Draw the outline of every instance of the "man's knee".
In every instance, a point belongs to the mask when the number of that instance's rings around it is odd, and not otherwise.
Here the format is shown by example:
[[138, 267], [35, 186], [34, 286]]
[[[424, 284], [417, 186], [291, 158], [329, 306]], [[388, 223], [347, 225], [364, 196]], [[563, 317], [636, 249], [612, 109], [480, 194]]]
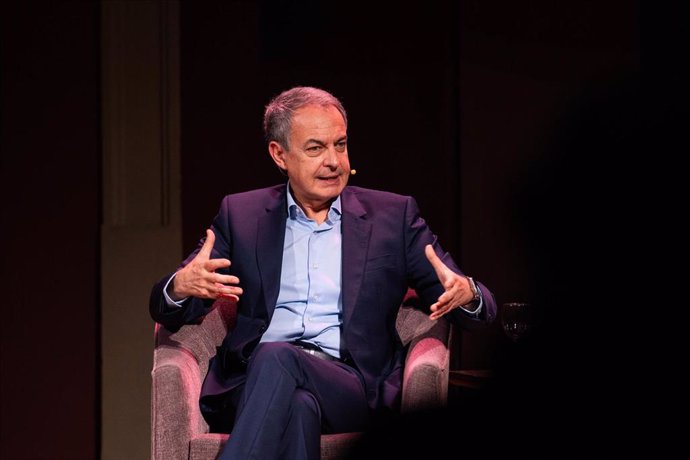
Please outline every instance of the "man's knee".
[[303, 415], [316, 416], [320, 418], [320, 408], [317, 399], [311, 392], [303, 389], [296, 389], [292, 399], [292, 410]]

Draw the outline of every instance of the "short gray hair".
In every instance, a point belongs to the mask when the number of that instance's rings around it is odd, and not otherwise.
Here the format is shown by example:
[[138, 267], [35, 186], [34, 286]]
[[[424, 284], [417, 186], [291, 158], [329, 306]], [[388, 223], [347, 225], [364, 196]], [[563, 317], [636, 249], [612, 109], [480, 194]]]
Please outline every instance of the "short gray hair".
[[295, 87], [281, 93], [272, 99], [266, 107], [264, 114], [263, 125], [266, 142], [276, 141], [284, 148], [289, 150], [289, 145], [288, 140], [291, 128], [291, 124], [294, 113], [299, 109], [307, 105], [332, 106], [336, 108], [341, 114], [347, 127], [347, 117], [345, 109], [339, 100], [334, 96], [328, 92], [318, 88], [312, 87]]

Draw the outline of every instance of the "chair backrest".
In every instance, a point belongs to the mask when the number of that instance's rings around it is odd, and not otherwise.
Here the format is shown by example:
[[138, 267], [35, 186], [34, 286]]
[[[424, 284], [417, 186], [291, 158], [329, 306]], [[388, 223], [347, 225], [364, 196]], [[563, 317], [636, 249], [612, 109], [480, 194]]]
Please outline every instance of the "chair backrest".
[[396, 328], [403, 345], [407, 345], [416, 339], [423, 338], [436, 338], [445, 344], [447, 342], [449, 330], [449, 325], [445, 319], [438, 321], [431, 320], [427, 314], [418, 309], [420, 301], [414, 290], [408, 289], [397, 317], [396, 322]]

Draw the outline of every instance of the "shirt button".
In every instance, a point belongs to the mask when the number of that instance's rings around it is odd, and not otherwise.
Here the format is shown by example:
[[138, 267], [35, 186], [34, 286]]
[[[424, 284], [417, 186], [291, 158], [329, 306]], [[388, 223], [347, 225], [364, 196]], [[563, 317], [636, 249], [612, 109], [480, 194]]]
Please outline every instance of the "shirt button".
[[313, 269], [318, 269], [319, 267], [317, 263], [314, 263], [312, 266]]

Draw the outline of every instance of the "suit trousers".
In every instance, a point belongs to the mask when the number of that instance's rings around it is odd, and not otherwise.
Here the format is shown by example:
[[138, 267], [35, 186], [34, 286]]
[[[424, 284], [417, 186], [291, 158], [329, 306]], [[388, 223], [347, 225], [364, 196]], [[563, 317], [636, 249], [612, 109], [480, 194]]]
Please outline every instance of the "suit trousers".
[[320, 456], [320, 433], [332, 433], [360, 431], [366, 428], [369, 412], [364, 386], [364, 379], [356, 369], [339, 361], [329, 361], [307, 353], [291, 344], [282, 342], [268, 342], [257, 345], [247, 367], [247, 378], [245, 384], [234, 391], [240, 391], [236, 410], [235, 422], [229, 439], [219, 458], [223, 460], [238, 459], [301, 459], [318, 460]]

